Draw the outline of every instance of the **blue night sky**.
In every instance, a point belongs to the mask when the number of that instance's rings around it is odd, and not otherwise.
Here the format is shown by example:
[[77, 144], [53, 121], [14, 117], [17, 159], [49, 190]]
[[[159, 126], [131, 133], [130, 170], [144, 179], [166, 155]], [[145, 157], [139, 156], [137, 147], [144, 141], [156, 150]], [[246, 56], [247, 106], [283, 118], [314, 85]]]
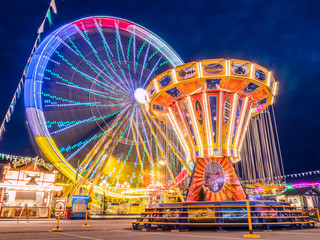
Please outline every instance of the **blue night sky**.
[[[320, 1], [296, 1], [292, 0], [260, 1], [255, 0], [229, 1], [218, 1], [214, 0], [206, 1], [174, 1], [170, 0], [154, 1], [120, 0], [116, 1], [96, 0], [87, 1], [81, 0], [56, 0], [59, 15], [53, 16], [54, 25], [51, 29], [46, 25], [44, 35], [68, 22], [84, 17], [94, 15], [108, 15], [124, 18], [135, 22], [151, 30], [167, 42], [181, 57], [185, 62], [210, 58], [238, 58], [255, 62], [270, 69], [280, 83], [279, 95], [274, 106], [276, 114], [281, 147], [286, 173], [290, 173], [320, 169], [319, 139], [320, 127], [320, 106], [317, 98], [320, 92], [320, 86], [318, 82], [320, 78]], [[0, 101], [0, 116], [3, 117], [10, 102], [37, 35], [37, 30], [43, 19], [49, 4], [50, 0], [32, 0], [24, 1], [0, 0], [0, 30], [1, 34], [0, 49], [0, 72], [1, 76]], [[4, 134], [4, 138], [0, 144], [0, 152], [15, 154], [34, 154], [28, 139], [24, 124], [23, 103], [20, 99], [12, 121], [7, 125], [8, 132]]]

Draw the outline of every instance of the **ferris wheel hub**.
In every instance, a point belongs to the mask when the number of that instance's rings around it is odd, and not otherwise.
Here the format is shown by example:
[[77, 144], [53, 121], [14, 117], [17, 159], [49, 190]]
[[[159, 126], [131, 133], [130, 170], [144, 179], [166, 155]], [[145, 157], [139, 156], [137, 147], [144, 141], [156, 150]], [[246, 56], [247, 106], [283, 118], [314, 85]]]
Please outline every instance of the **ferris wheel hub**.
[[134, 92], [134, 97], [137, 102], [141, 104], [145, 104], [146, 102], [146, 90], [141, 88], [137, 88]]

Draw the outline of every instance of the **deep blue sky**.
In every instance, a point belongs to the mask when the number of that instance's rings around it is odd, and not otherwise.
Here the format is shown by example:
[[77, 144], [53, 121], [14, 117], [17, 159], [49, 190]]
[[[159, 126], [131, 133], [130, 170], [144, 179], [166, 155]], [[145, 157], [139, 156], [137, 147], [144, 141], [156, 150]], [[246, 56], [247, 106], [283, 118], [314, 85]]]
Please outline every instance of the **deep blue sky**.
[[[230, 1], [218, 1], [214, 0], [204, 1], [174, 1], [170, 0], [150, 1], [120, 0], [116, 1], [98, 0], [56, 0], [59, 15], [53, 17], [54, 25], [50, 30], [47, 25], [45, 34], [62, 25], [76, 19], [92, 15], [109, 15], [124, 18], [135, 22], [151, 30], [167, 42], [181, 57], [185, 62], [210, 58], [237, 58], [253, 61], [272, 70], [276, 78], [280, 83], [279, 95], [274, 106], [276, 113], [279, 134], [285, 168], [286, 173], [320, 169], [319, 137], [320, 131], [320, 107], [318, 97], [320, 93], [320, 28], [320, 1], [269, 0], [263, 1], [252, 0]], [[38, 28], [42, 21], [50, 0], [0, 0], [0, 80], [1, 84], [0, 93], [0, 111], [1, 121], [10, 102], [36, 37]], [[16, 154], [24, 152], [32, 154], [24, 128], [23, 104], [20, 100], [17, 110], [22, 111], [15, 115], [13, 121], [8, 126], [9, 133], [5, 134], [0, 146], [0, 152]]]

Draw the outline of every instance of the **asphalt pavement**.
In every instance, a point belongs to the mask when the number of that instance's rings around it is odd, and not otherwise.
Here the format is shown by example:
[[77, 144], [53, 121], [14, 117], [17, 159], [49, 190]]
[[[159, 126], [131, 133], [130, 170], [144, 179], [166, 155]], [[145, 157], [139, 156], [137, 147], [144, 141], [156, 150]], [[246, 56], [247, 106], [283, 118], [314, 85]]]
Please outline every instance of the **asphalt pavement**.
[[[214, 230], [208, 230], [190, 229], [190, 231], [184, 232], [179, 232], [161, 231], [153, 230], [146, 232], [139, 230], [131, 230], [131, 224], [132, 220], [126, 219], [120, 219], [116, 220], [89, 220], [88, 223], [91, 226], [87, 228], [83, 228], [84, 220], [75, 220], [71, 221], [63, 220], [60, 223], [60, 227], [64, 230], [61, 232], [52, 232], [51, 230], [56, 228], [56, 220], [32, 221], [28, 223], [24, 220], [19, 223], [16, 221], [0, 221], [0, 240], [20, 240], [43, 239], [47, 240], [56, 239], [66, 239], [71, 240], [80, 239], [95, 240], [114, 239], [119, 240], [123, 239], [146, 240], [150, 239], [154, 240], [173, 239], [181, 240], [194, 239], [219, 239], [224, 240], [243, 239], [242, 235], [249, 233], [246, 229], [231, 229], [221, 232], [217, 232]], [[275, 229], [271, 231], [255, 231], [255, 233], [260, 235], [262, 239], [267, 239], [280, 240], [284, 239], [295, 240], [320, 240], [320, 227], [300, 230], [292, 229]]]

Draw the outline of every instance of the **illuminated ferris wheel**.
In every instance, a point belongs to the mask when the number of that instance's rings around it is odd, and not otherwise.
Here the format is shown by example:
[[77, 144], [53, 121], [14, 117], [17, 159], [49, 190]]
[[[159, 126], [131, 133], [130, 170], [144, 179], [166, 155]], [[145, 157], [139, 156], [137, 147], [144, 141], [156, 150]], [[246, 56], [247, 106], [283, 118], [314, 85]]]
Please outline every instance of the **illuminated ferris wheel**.
[[[148, 30], [132, 22], [118, 18], [101, 16], [86, 18], [67, 24], [58, 29], [45, 38], [34, 54], [28, 68], [25, 86], [25, 105], [28, 124], [40, 152], [59, 169], [61, 173], [75, 183], [79, 179], [99, 179], [103, 177], [106, 181], [113, 174], [113, 185], [120, 184], [118, 180], [121, 176], [126, 177], [128, 183], [139, 185], [143, 169], [149, 168], [151, 178], [154, 178], [156, 166], [155, 159], [168, 158], [162, 154], [168, 150], [169, 156], [182, 159], [184, 154], [179, 151], [178, 141], [165, 141], [163, 123], [155, 122], [145, 109], [139, 104], [144, 101], [144, 89], [156, 75], [184, 63], [164, 41]], [[139, 177], [139, 171], [131, 170], [132, 174], [121, 173], [122, 169], [130, 163], [132, 168], [141, 169]], [[175, 170], [174, 162], [169, 162], [170, 173]], [[103, 170], [109, 166], [107, 174], [103, 175]]]

